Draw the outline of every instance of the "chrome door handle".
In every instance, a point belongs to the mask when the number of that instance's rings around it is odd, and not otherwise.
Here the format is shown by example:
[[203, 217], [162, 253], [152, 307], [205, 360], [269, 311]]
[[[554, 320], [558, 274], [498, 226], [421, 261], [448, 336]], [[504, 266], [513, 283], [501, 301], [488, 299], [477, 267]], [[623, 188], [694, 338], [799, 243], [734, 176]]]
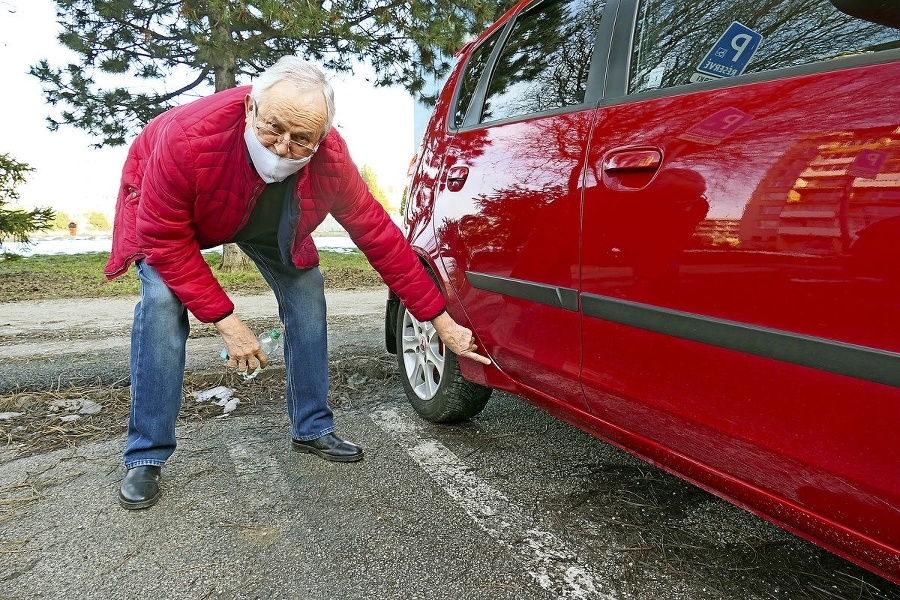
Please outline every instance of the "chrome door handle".
[[469, 172], [468, 167], [462, 166], [454, 166], [449, 169], [447, 173], [447, 189], [450, 191], [460, 191], [462, 188], [468, 176]]
[[603, 158], [603, 170], [609, 172], [658, 170], [662, 161], [662, 152], [654, 148], [646, 149], [631, 149], [611, 152]]

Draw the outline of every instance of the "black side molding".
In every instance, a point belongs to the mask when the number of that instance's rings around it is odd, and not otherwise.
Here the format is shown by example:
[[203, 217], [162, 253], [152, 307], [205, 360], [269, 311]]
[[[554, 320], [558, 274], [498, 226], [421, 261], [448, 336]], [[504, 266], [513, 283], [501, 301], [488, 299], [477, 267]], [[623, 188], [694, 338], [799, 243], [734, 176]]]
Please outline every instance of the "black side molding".
[[585, 315], [655, 332], [745, 353], [900, 388], [900, 354], [886, 351], [732, 321], [591, 294], [581, 294], [582, 310]]
[[469, 282], [474, 288], [493, 292], [571, 311], [578, 312], [578, 293], [575, 289], [551, 286], [522, 280], [467, 271], [466, 276]]

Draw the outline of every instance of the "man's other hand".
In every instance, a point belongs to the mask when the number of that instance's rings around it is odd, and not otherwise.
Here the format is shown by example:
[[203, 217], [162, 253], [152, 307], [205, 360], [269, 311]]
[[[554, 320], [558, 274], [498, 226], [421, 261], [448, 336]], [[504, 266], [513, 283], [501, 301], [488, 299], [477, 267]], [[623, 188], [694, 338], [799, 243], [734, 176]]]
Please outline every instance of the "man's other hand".
[[458, 324], [448, 313], [445, 312], [440, 315], [431, 321], [436, 331], [446, 347], [453, 351], [458, 356], [468, 358], [483, 364], [487, 365], [491, 364], [491, 360], [485, 356], [478, 354], [478, 348], [471, 330]]
[[265, 368], [267, 364], [267, 357], [260, 347], [259, 341], [250, 329], [236, 316], [233, 314], [215, 323], [218, 330], [223, 338], [228, 357], [227, 366], [234, 368], [239, 372], [249, 374], [260, 368]]

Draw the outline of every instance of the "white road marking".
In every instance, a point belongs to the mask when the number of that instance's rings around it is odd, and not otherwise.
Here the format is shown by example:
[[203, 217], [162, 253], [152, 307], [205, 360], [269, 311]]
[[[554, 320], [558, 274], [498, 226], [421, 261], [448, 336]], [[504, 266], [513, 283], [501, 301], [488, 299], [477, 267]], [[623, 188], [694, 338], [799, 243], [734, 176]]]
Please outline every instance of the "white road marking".
[[533, 519], [498, 490], [471, 473], [468, 466], [438, 441], [428, 438], [421, 427], [395, 408], [372, 413], [371, 417], [375, 424], [391, 436], [430, 477], [439, 484], [484, 531], [506, 548], [524, 565], [527, 572], [544, 589], [562, 599], [592, 599], [615, 600], [614, 596], [601, 591], [599, 582], [603, 580], [561, 540], [551, 532], [540, 529]]

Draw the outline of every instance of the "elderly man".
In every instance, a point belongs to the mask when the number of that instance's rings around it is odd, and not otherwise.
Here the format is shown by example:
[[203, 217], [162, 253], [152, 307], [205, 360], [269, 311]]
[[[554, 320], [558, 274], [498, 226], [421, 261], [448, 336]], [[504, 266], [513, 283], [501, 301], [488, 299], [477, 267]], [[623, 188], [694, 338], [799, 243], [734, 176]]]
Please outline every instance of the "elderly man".
[[488, 359], [477, 354], [472, 333], [448, 316], [442, 296], [400, 232], [368, 190], [337, 131], [331, 128], [335, 110], [332, 90], [320, 69], [289, 55], [261, 74], [251, 86], [220, 92], [170, 110], [153, 119], [132, 143], [123, 171], [116, 212], [112, 252], [105, 273], [110, 279], [122, 274], [134, 262], [141, 282], [141, 295], [134, 314], [131, 349], [132, 404], [123, 459], [127, 471], [120, 488], [119, 503], [126, 509], [147, 508], [158, 501], [160, 470], [176, 448], [175, 424], [181, 404], [186, 341], [189, 331], [187, 310], [203, 322], [213, 322], [223, 338], [230, 366], [244, 372], [267, 364], [255, 334], [233, 313], [234, 307], [200, 254], [202, 249], [235, 241], [255, 263], [276, 296], [284, 332], [287, 407], [292, 449], [333, 461], [350, 462], [363, 458], [363, 448], [335, 435], [332, 410], [327, 406], [328, 374], [324, 286], [311, 233], [329, 212], [342, 224], [382, 278], [419, 320], [431, 320], [445, 345], [460, 356], [488, 363]]

